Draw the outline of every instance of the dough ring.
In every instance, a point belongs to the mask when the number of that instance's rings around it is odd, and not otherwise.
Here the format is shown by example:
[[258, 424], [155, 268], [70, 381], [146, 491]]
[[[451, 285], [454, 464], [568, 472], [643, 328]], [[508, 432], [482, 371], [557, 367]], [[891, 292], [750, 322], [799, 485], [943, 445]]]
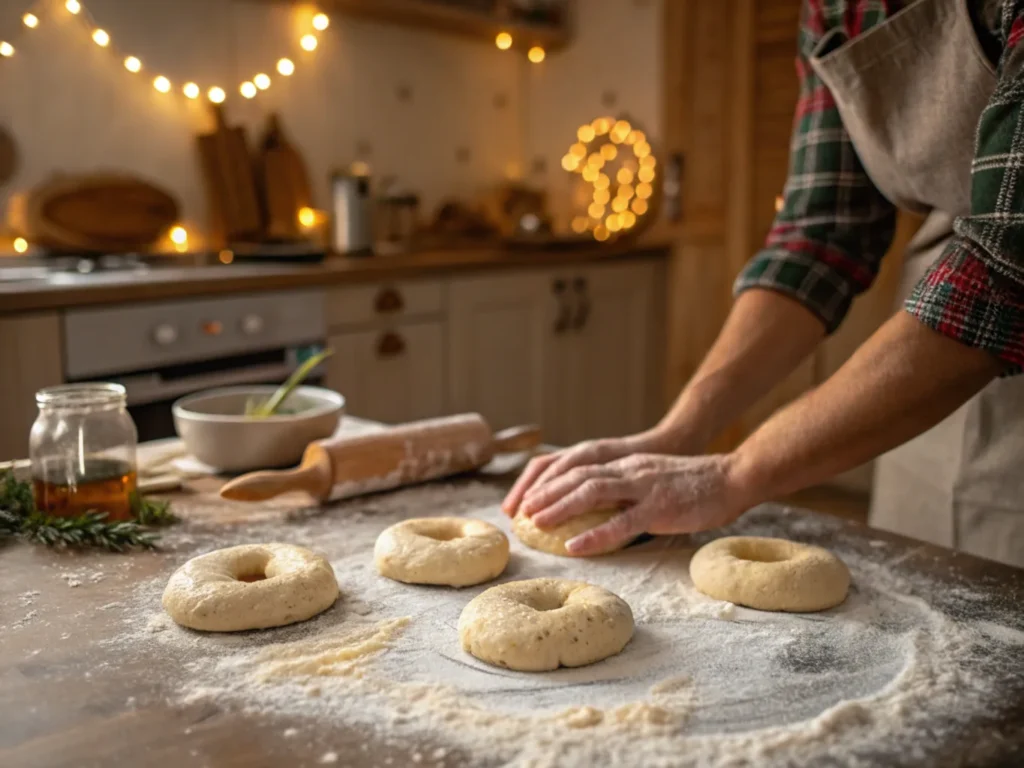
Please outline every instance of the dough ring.
[[[617, 515], [618, 511], [608, 510], [597, 510], [580, 515], [552, 528], [539, 528], [530, 517], [518, 514], [512, 519], [512, 530], [522, 542], [533, 549], [567, 557], [575, 557], [565, 549], [565, 543], [576, 536], [605, 523]], [[625, 542], [606, 550], [594, 554], [604, 554], [621, 549], [630, 542]]]
[[502, 584], [488, 589], [468, 603], [461, 613], [458, 628], [463, 649], [477, 658], [490, 664], [520, 671], [544, 671], [591, 664], [619, 653], [632, 637], [634, 628], [632, 612], [625, 601], [605, 589], [582, 582], [547, 578], [539, 578]]
[[177, 624], [198, 630], [229, 632], [280, 626], [306, 620], [328, 609], [337, 599], [339, 591], [332, 567], [325, 558], [301, 547], [280, 543], [243, 545], [218, 550], [190, 559], [172, 575], [163, 593], [162, 606]]
[[695, 553], [690, 564], [690, 574], [696, 589], [713, 598], [768, 611], [812, 612], [834, 607], [844, 601], [851, 580], [845, 564], [830, 552], [820, 547], [775, 538], [753, 537], [724, 537], [706, 544]]
[[453, 517], [436, 517], [411, 519], [393, 525], [382, 532], [377, 539], [374, 550], [375, 562], [380, 575], [405, 583], [443, 585], [458, 587], [479, 584], [495, 578], [503, 572], [509, 560], [509, 545], [506, 535], [495, 526], [483, 521]]

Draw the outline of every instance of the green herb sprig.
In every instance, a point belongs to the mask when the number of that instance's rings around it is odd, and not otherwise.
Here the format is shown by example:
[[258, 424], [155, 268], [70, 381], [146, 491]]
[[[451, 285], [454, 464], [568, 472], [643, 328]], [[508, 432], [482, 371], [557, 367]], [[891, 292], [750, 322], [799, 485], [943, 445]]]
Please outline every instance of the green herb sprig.
[[0, 472], [0, 538], [13, 537], [58, 548], [84, 548], [91, 547], [120, 552], [130, 549], [152, 549], [157, 546], [159, 535], [145, 528], [174, 522], [177, 518], [170, 512], [169, 502], [148, 500], [136, 494], [132, 497], [132, 509], [136, 519], [128, 521], [107, 521], [107, 512], [91, 511], [75, 517], [57, 517], [45, 515], [36, 508], [30, 484], [17, 480], [12, 471]]

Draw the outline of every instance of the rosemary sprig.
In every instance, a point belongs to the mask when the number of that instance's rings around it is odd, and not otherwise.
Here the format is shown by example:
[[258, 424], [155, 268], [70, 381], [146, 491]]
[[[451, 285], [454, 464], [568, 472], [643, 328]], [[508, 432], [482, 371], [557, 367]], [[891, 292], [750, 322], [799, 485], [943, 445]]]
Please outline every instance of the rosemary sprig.
[[179, 520], [170, 510], [170, 501], [145, 499], [137, 492], [133, 492], [130, 500], [132, 511], [137, 521], [141, 525], [153, 527], [171, 525]]
[[152, 549], [157, 546], [158, 534], [145, 530], [147, 526], [165, 525], [177, 520], [169, 509], [169, 502], [143, 499], [136, 493], [132, 499], [132, 509], [137, 519], [128, 521], [108, 521], [106, 512], [90, 511], [76, 517], [60, 517], [48, 516], [36, 509], [30, 484], [17, 480], [12, 471], [0, 472], [0, 538], [16, 537], [54, 547], [75, 548], [93, 547], [120, 552], [134, 548]]

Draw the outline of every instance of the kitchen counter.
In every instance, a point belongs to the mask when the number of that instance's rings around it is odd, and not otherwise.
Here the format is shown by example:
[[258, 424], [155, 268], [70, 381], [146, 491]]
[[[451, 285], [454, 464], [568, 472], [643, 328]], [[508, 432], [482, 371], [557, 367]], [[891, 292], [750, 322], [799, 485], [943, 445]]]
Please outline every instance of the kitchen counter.
[[[303, 638], [302, 630], [272, 630], [232, 636], [203, 635], [168, 625], [159, 608], [159, 591], [173, 569], [187, 558], [216, 547], [279, 536], [320, 548], [341, 547], [332, 557], [343, 595], [338, 605], [305, 627], [318, 636], [401, 609], [380, 590], [390, 590], [421, 607], [410, 619], [441, 638], [431, 664], [478, 669], [457, 647], [453, 623], [462, 605], [481, 589], [449, 590], [392, 584], [369, 573], [371, 552], [353, 544], [357, 530], [378, 531], [396, 514], [482, 513], [500, 498], [512, 475], [495, 470], [473, 478], [355, 500], [311, 514], [297, 497], [254, 507], [219, 501], [214, 478], [200, 480], [173, 501], [185, 521], [165, 532], [165, 551], [124, 555], [60, 553], [20, 544], [3, 548], [0, 589], [0, 763], [5, 766], [295, 766], [503, 765], [496, 724], [493, 750], [484, 737], [473, 750], [449, 733], [427, 730], [414, 739], [402, 735], [417, 714], [367, 724], [365, 717], [317, 716], [311, 708], [332, 702], [329, 684], [354, 685], [377, 667], [360, 667], [357, 677], [323, 678], [323, 691], [250, 704], [211, 695], [233, 662], [230, 655], [214, 667], [203, 661], [204, 648], [222, 652]], [[483, 669], [478, 680], [495, 680], [495, 696], [511, 702], [527, 681], [547, 680], [549, 696], [573, 694], [575, 676], [588, 676], [586, 703], [608, 694], [601, 685], [626, 685], [630, 676], [648, 674], [659, 654], [658, 631], [695, 633], [677, 641], [680, 663], [709, 653], [741, 665], [754, 663], [730, 644], [699, 646], [697, 639], [726, 624], [735, 637], [756, 636], [755, 650], [792, 624], [809, 633], [836, 621], [855, 633], [880, 615], [867, 596], [894, 604], [896, 623], [875, 636], [885, 647], [910, 649], [907, 665], [879, 673], [898, 689], [908, 674], [922, 690], [923, 701], [888, 710], [884, 691], [844, 717], [823, 715], [803, 730], [782, 730], [761, 763], [789, 764], [805, 733], [832, 751], [816, 764], [893, 764], [1020, 765], [1024, 749], [1024, 572], [809, 512], [767, 505], [743, 517], [729, 532], [782, 536], [832, 547], [851, 565], [854, 586], [846, 605], [827, 613], [796, 617], [738, 609], [735, 617], [708, 599], [673, 591], [684, 623], [667, 625], [652, 618], [644, 596], [659, 592], [658, 572], [685, 564], [689, 552], [709, 535], [652, 539], [614, 557], [578, 562], [529, 552], [515, 542], [507, 579], [549, 574], [553, 568], [578, 570], [580, 577], [611, 585], [618, 566], [637, 587], [628, 596], [638, 618], [637, 635], [618, 660], [541, 676]], [[846, 659], [835, 645], [783, 644], [775, 677], [792, 671], [804, 687], [789, 699], [776, 699], [762, 691], [742, 689], [740, 703], [701, 706], [700, 698], [682, 725], [644, 730], [624, 743], [614, 731], [564, 731], [593, 754], [622, 743], [644, 749], [656, 739], [678, 744], [678, 755], [735, 756], [694, 735], [715, 715], [725, 721], [716, 727], [754, 739], [768, 723], [749, 724], [720, 713], [750, 711], [741, 702], [758, 701], [754, 709], [790, 712], [815, 695], [815, 673], [835, 672], [824, 680], [852, 685], [876, 663], [870, 646]], [[951, 630], [960, 644], [967, 629], [980, 647], [955, 649], [953, 659], [931, 658], [920, 648]], [[916, 718], [915, 726], [889, 725], [883, 738], [845, 747], [843, 729], [884, 728], [886, 719]], [[933, 617], [930, 631], [906, 634], [906, 645], [885, 638], [919, 609]], [[383, 664], [415, 653], [410, 636], [402, 635], [370, 662]], [[933, 699], [954, 701], [954, 710], [929, 713], [931, 684], [946, 685]], [[568, 751], [558, 764], [596, 764]], [[936, 679], [914, 677], [934, 663]], [[725, 734], [722, 749], [738, 749]]]
[[456, 248], [390, 256], [358, 257], [330, 256], [321, 264], [260, 264], [249, 261], [203, 266], [158, 266], [142, 272], [98, 272], [86, 275], [62, 274], [54, 281], [0, 281], [0, 315], [44, 310], [215, 295], [399, 280], [460, 271], [475, 271], [569, 265], [644, 256], [668, 255], [669, 240], [643, 238], [635, 242], [583, 245], [562, 248], [504, 247]]

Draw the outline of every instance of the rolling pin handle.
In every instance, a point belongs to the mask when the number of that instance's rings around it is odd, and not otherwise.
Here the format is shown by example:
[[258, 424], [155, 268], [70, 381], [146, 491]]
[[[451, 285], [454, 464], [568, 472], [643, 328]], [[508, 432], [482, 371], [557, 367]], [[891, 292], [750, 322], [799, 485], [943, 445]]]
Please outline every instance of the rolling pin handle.
[[495, 453], [518, 453], [532, 450], [540, 445], [542, 440], [542, 429], [536, 425], [524, 425], [505, 429], [494, 434], [493, 445]]

